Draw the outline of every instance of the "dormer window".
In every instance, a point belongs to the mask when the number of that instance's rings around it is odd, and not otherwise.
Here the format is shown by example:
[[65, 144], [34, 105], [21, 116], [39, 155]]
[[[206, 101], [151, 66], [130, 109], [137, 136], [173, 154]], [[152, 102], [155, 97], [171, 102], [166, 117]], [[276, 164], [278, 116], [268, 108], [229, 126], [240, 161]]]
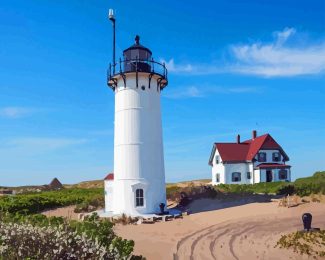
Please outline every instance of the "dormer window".
[[275, 152], [272, 154], [273, 160], [273, 161], [277, 162], [281, 161], [281, 154], [279, 152]]
[[215, 159], [215, 163], [218, 164], [219, 164], [220, 160], [220, 156], [218, 155], [216, 155]]
[[266, 153], [265, 152], [262, 152], [258, 153], [258, 162], [266, 162]]

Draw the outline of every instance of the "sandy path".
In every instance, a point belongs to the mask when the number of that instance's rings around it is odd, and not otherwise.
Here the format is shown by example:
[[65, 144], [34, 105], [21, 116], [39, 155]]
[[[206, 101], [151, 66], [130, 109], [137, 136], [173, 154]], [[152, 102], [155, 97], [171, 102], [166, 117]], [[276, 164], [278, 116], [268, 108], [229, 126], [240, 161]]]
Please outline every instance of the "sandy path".
[[72, 206], [63, 207], [49, 210], [47, 210], [42, 212], [42, 214], [46, 215], [48, 217], [54, 216], [57, 217], [64, 217], [69, 219], [78, 220], [78, 216], [79, 214], [74, 212], [75, 207], [74, 205]]
[[[187, 259], [197, 260], [213, 259], [309, 259], [286, 250], [273, 247], [282, 234], [302, 229], [301, 216], [304, 212], [311, 212], [313, 215], [313, 226], [319, 227], [325, 230], [325, 204], [321, 203], [312, 203], [306, 204], [293, 208], [286, 208], [278, 207], [276, 202], [268, 203], [253, 203], [232, 207], [193, 214], [182, 219], [151, 224], [120, 226], [116, 226], [115, 230], [121, 237], [135, 240], [135, 253], [145, 256], [148, 260], [171, 259], [176, 259], [180, 260]], [[211, 208], [211, 203], [216, 203], [216, 201], [206, 199], [193, 202], [192, 208], [196, 208], [201, 207], [203, 210]]]

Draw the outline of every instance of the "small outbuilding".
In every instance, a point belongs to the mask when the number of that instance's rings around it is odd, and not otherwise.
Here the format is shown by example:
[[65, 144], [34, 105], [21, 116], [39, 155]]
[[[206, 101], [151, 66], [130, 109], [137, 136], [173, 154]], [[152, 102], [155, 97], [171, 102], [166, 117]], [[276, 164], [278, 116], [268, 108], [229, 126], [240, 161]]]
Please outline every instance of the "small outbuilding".
[[48, 186], [49, 189], [54, 190], [59, 190], [63, 188], [63, 186], [61, 182], [56, 178], [54, 178], [50, 183]]

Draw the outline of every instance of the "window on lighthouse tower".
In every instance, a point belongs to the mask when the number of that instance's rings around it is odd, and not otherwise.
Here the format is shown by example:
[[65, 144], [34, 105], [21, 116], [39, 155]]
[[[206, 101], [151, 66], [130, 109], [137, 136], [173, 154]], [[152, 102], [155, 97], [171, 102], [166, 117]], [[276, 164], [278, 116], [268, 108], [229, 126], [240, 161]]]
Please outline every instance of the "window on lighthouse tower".
[[143, 189], [136, 189], [136, 207], [139, 207], [144, 206], [144, 197], [143, 193], [144, 195]]

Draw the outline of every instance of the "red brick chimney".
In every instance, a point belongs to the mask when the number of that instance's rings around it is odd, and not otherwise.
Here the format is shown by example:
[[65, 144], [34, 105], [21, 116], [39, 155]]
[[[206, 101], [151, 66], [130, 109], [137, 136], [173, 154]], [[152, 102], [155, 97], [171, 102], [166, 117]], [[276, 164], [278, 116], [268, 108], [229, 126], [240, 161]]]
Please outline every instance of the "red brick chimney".
[[254, 130], [252, 132], [252, 139], [255, 139], [257, 136], [257, 132], [258, 131]]
[[237, 138], [237, 144], [240, 144], [240, 135], [238, 133]]

